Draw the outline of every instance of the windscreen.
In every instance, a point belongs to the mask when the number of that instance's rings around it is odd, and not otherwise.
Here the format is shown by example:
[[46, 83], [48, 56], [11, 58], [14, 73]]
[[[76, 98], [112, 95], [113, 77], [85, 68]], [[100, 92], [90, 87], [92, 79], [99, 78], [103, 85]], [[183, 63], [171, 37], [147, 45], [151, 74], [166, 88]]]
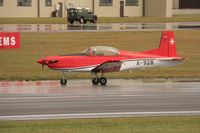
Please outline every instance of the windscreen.
[[99, 56], [115, 56], [119, 54], [119, 50], [115, 48], [108, 46], [93, 46], [95, 47], [91, 47], [87, 49], [82, 52], [83, 53], [86, 55]]

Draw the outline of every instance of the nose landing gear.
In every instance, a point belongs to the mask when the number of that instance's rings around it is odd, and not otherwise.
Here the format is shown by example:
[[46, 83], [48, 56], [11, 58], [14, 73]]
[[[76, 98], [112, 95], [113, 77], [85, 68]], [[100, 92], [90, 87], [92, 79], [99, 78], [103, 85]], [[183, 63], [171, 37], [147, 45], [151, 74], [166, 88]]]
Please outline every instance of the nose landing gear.
[[64, 86], [67, 85], [67, 80], [66, 80], [64, 75], [65, 73], [63, 71], [62, 76], [62, 78], [60, 80], [60, 84]]
[[67, 80], [64, 78], [63, 77], [60, 81], [60, 84], [64, 86], [65, 85], [67, 84]]

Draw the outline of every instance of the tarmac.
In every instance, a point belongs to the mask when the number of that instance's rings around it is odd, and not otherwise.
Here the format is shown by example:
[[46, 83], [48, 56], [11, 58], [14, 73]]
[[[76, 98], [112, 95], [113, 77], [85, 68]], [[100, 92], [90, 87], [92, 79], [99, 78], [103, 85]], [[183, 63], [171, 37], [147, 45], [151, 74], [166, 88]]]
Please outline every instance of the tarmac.
[[145, 82], [141, 80], [115, 80], [113, 79], [108, 81], [109, 82], [107, 86], [93, 86], [89, 80], [69, 80], [67, 86], [61, 86], [58, 81], [24, 81], [10, 82], [4, 81], [0, 82], [0, 121], [15, 120], [57, 119], [78, 118], [97, 118], [116, 117], [157, 116], [200, 115], [200, 82], [187, 82], [166, 80]]

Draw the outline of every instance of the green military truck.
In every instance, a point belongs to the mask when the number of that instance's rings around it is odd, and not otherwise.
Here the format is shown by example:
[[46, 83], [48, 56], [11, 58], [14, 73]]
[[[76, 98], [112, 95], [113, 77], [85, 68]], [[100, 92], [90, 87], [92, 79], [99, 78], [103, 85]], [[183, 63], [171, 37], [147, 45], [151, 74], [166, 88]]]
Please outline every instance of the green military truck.
[[85, 8], [71, 8], [67, 9], [67, 21], [71, 24], [72, 24], [76, 21], [80, 23], [80, 24], [87, 23], [87, 21], [91, 22], [92, 23], [96, 23], [97, 19], [97, 16], [92, 13], [89, 9]]

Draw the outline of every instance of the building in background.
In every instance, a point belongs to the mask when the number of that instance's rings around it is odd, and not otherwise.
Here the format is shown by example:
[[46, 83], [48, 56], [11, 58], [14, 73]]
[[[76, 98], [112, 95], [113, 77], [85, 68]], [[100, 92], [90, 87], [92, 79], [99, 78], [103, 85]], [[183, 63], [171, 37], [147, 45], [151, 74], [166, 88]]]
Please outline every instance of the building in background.
[[14, 1], [8, 0], [0, 0], [0, 17], [66, 17], [67, 13], [67, 8], [74, 7], [84, 7], [91, 8], [94, 13], [101, 17], [124, 17], [145, 16], [153, 16], [166, 17], [170, 17], [175, 14], [200, 14], [200, 0], [18, 0]]

